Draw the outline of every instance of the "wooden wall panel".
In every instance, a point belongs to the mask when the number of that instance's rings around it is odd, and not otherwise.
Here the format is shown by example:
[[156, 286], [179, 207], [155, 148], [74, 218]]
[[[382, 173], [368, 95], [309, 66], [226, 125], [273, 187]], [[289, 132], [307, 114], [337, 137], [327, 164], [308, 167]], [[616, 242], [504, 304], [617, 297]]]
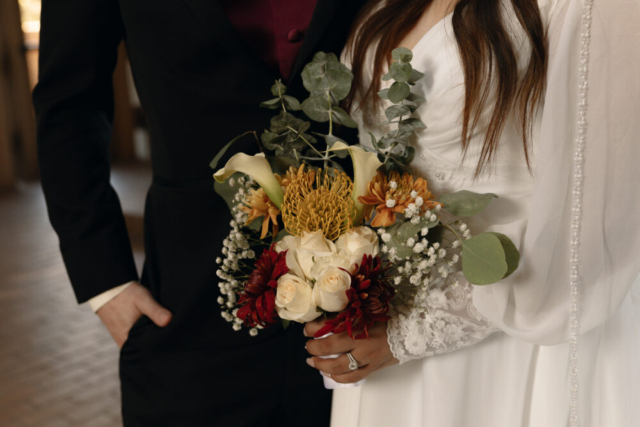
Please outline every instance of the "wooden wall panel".
[[[8, 134], [10, 139], [10, 147], [17, 150], [16, 155], [8, 157], [19, 160], [13, 168], [26, 178], [35, 178], [38, 174], [36, 148], [35, 123], [31, 99], [31, 86], [25, 58], [25, 49], [20, 17], [19, 6], [17, 0], [0, 0], [0, 64], [0, 86], [2, 86], [3, 120], [4, 134]], [[15, 146], [11, 146], [15, 140]]]

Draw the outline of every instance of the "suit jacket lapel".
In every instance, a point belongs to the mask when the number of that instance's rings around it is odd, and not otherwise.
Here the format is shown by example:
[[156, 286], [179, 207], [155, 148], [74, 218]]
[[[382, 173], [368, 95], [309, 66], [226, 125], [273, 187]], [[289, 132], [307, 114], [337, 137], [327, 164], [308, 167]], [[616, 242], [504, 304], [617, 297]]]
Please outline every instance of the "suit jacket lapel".
[[311, 59], [316, 50], [316, 46], [333, 20], [339, 8], [340, 0], [318, 0], [317, 4], [315, 9], [306, 35], [300, 50], [296, 59], [290, 80], [293, 80], [302, 70], [303, 66], [307, 64]]
[[241, 36], [233, 26], [226, 14], [220, 0], [182, 0], [191, 8], [194, 14], [200, 22], [209, 28], [218, 42], [233, 54], [237, 56], [245, 62], [248, 66], [270, 75], [275, 79], [278, 73], [271, 69], [262, 61], [260, 57], [255, 51]]

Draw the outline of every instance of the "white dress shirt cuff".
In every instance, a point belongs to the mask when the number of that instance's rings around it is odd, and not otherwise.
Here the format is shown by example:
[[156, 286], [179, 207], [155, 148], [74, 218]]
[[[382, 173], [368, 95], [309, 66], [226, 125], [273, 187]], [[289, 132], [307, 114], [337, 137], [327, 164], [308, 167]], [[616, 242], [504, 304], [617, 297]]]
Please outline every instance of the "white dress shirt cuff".
[[126, 289], [130, 285], [135, 282], [132, 281], [122, 285], [115, 287], [96, 296], [87, 301], [95, 314], [99, 309], [118, 295]]

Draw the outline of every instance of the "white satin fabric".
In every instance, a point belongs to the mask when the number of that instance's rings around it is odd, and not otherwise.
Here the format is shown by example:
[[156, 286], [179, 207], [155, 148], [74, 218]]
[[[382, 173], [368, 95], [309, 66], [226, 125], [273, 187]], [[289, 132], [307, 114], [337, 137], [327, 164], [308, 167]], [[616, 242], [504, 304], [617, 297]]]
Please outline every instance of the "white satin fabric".
[[[457, 314], [444, 306], [442, 316], [430, 316], [417, 328], [398, 318], [390, 322], [389, 334], [397, 341], [393, 349], [403, 364], [373, 373], [363, 387], [334, 390], [332, 427], [552, 427], [569, 425], [569, 321], [570, 307], [569, 276], [573, 186], [573, 163], [578, 115], [581, 30], [584, 0], [538, 0], [547, 33], [550, 57], [545, 98], [536, 120], [533, 142], [533, 176], [527, 169], [515, 117], [510, 117], [492, 173], [475, 181], [472, 176], [482, 138], [482, 128], [474, 136], [471, 148], [463, 162], [460, 145], [463, 75], [449, 16], [429, 31], [414, 49], [413, 66], [427, 75], [413, 89], [428, 100], [416, 113], [429, 127], [416, 137], [414, 171], [426, 178], [435, 194], [466, 189], [478, 192], [494, 192], [501, 197], [469, 225], [473, 231], [497, 230], [511, 237], [521, 251], [521, 267], [509, 278], [492, 286], [468, 287], [470, 305], [459, 313], [464, 320], [477, 310], [481, 320], [449, 340], [433, 341], [429, 323]], [[591, 30], [587, 122], [579, 274], [580, 278], [579, 405], [581, 427], [640, 427], [640, 163], [640, 2], [636, 0], [595, 0]], [[367, 143], [369, 130], [380, 135], [380, 129], [370, 129], [360, 116], [362, 143]], [[424, 352], [418, 346], [402, 345], [424, 337]], [[515, 22], [517, 40], [523, 37]], [[526, 58], [525, 42], [520, 52]]]

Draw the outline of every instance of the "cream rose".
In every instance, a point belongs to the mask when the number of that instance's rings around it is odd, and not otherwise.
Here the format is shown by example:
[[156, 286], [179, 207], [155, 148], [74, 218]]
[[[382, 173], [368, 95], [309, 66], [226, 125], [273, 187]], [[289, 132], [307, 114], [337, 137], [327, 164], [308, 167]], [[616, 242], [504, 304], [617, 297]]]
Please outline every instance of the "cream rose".
[[318, 277], [313, 289], [313, 295], [317, 306], [328, 312], [339, 312], [345, 309], [348, 303], [348, 298], [346, 292], [351, 286], [351, 277], [349, 273], [340, 268], [333, 266], [325, 268]]
[[302, 323], [310, 322], [322, 314], [317, 311], [313, 296], [313, 292], [310, 284], [303, 279], [293, 274], [284, 274], [278, 281], [276, 299], [276, 309], [281, 319], [291, 320]]
[[287, 236], [277, 243], [275, 249], [278, 252], [288, 250], [286, 258], [287, 265], [291, 272], [302, 278], [309, 280], [313, 280], [312, 270], [314, 263], [325, 257], [333, 256], [336, 252], [336, 245], [332, 242], [324, 237], [321, 231], [317, 231], [312, 233], [305, 232], [302, 236]]
[[345, 254], [349, 259], [351, 267], [354, 264], [361, 264], [363, 255], [377, 256], [379, 252], [379, 242], [377, 233], [373, 230], [367, 227], [357, 227], [351, 229], [336, 241], [336, 247], [339, 252]]

